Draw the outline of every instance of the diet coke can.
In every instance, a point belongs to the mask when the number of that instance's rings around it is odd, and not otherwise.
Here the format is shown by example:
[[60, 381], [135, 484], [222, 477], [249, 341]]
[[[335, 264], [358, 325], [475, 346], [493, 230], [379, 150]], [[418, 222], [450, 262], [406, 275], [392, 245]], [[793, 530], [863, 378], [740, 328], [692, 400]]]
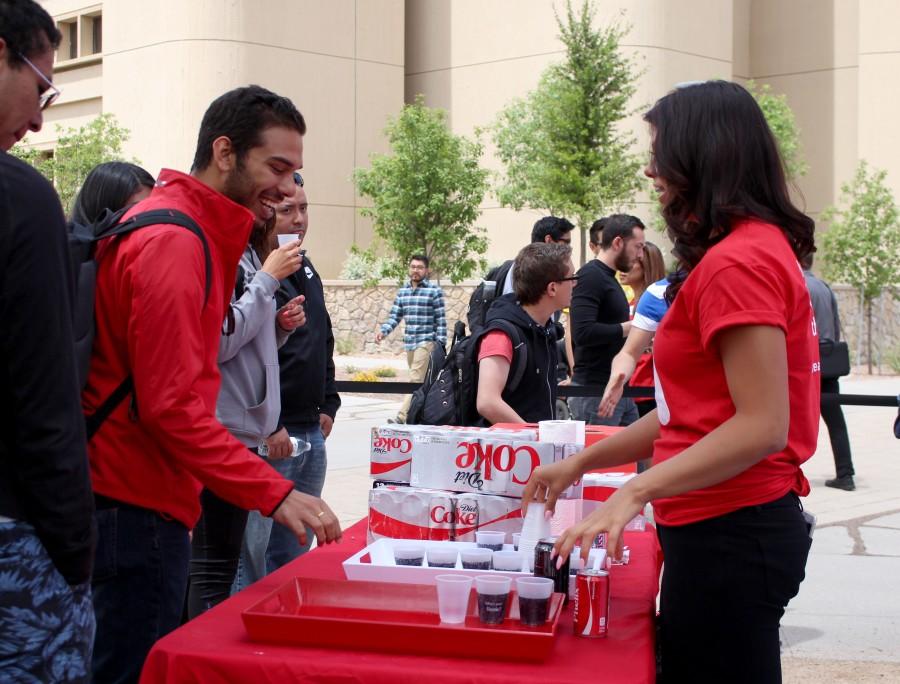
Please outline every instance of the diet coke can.
[[602, 570], [582, 570], [577, 573], [576, 582], [574, 616], [574, 632], [575, 636], [596, 637], [607, 637], [610, 594], [609, 572]]

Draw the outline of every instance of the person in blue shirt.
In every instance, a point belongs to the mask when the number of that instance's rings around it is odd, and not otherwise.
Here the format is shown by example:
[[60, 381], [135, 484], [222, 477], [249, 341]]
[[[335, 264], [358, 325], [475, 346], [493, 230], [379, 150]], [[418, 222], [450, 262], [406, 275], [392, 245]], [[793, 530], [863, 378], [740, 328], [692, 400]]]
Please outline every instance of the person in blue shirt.
[[[409, 283], [399, 290], [394, 300], [387, 322], [383, 323], [375, 336], [375, 340], [378, 344], [399, 325], [401, 318], [406, 320], [404, 339], [410, 378], [410, 382], [420, 382], [424, 380], [430, 356], [435, 344], [446, 345], [447, 331], [444, 298], [442, 289], [428, 280], [429, 259], [426, 255], [418, 254], [411, 256], [409, 264]], [[411, 397], [407, 395], [395, 422], [405, 423]]]

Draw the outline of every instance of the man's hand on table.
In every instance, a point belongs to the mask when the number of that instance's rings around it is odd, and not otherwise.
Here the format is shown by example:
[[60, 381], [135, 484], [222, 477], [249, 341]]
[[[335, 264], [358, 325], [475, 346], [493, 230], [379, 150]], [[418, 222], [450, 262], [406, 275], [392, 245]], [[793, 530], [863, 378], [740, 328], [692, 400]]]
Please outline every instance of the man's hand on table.
[[298, 538], [300, 543], [304, 545], [308, 542], [306, 529], [308, 525], [313, 531], [319, 545], [341, 541], [342, 532], [338, 520], [325, 501], [319, 498], [293, 490], [272, 514], [272, 519], [291, 530]]

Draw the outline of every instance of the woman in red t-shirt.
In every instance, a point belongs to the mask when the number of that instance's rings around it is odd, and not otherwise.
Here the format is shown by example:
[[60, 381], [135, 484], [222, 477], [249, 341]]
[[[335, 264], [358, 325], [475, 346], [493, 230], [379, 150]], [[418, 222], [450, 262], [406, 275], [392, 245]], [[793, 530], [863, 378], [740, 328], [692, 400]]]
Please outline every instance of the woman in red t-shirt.
[[644, 117], [651, 127], [652, 155], [646, 174], [653, 180], [683, 276], [669, 288], [670, 308], [657, 333], [654, 349], [658, 408], [624, 430], [565, 461], [536, 470], [524, 493], [523, 502], [546, 500], [552, 508], [560, 491], [589, 469], [616, 466], [653, 455], [653, 467], [616, 492], [605, 505], [560, 536], [555, 551], [565, 557], [580, 540], [584, 556], [598, 532], [607, 532], [610, 553], [621, 555], [623, 527], [651, 501], [665, 560], [661, 592], [659, 647], [664, 681], [729, 682], [781, 682], [778, 623], [803, 578], [810, 541], [798, 497], [810, 491], [800, 466], [815, 450], [818, 426], [818, 353], [809, 298], [797, 259], [813, 250], [813, 221], [792, 205], [775, 140], [754, 98], [740, 85], [718, 81], [681, 86], [658, 101]]

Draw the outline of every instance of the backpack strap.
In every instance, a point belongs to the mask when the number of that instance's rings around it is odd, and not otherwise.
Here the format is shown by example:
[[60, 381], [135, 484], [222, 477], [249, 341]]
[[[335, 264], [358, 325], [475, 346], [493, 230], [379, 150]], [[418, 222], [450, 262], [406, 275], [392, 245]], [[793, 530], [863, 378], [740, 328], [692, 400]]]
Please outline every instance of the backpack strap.
[[87, 441], [90, 441], [103, 423], [121, 403], [134, 389], [132, 377], [130, 373], [98, 408], [94, 413], [85, 416], [85, 424]]
[[98, 240], [129, 233], [139, 228], [154, 225], [175, 225], [183, 227], [197, 236], [203, 248], [206, 273], [204, 307], [208, 301], [210, 295], [212, 283], [212, 258], [208, 243], [202, 230], [192, 218], [180, 211], [171, 209], [159, 209], [138, 213], [123, 222], [113, 222], [124, 214], [125, 210], [103, 216], [93, 240]]
[[[140, 228], [152, 225], [176, 225], [187, 229], [198, 237], [203, 248], [206, 274], [205, 285], [204, 308], [208, 302], [212, 284], [212, 258], [208, 243], [202, 230], [193, 219], [178, 210], [168, 209], [153, 210], [139, 213], [122, 222], [119, 221], [129, 208], [114, 212], [105, 212], [98, 223], [92, 239], [96, 241], [110, 237], [126, 234]], [[86, 439], [90, 441], [105, 421], [129, 394], [134, 394], [134, 384], [132, 374], [127, 376], [94, 413], [85, 416]], [[132, 396], [132, 413], [136, 419], [137, 413], [136, 397]]]
[[528, 347], [523, 339], [519, 329], [514, 323], [501, 319], [496, 319], [480, 334], [481, 338], [488, 333], [497, 330], [501, 331], [510, 338], [513, 349], [513, 358], [505, 389], [511, 392], [516, 390], [523, 378], [528, 364]]

